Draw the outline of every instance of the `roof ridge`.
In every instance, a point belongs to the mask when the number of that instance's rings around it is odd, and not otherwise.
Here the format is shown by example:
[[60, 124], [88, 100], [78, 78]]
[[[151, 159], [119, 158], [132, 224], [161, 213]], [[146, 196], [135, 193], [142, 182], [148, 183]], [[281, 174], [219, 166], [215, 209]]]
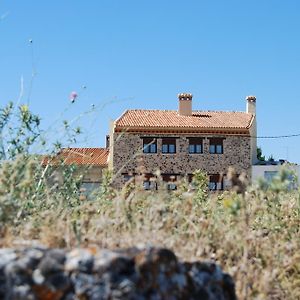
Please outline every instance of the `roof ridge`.
[[[132, 111], [139, 112], [159, 112], [178, 112], [178, 110], [173, 110], [155, 109], [129, 109], [124, 112], [116, 121], [116, 122], [127, 113]], [[192, 112], [209, 112], [224, 113], [222, 112], [229, 113], [241, 113], [250, 114], [244, 111], [220, 110], [192, 110]]]
[[62, 150], [66, 150], [81, 149], [96, 149], [107, 150], [106, 148], [102, 147], [63, 147]]

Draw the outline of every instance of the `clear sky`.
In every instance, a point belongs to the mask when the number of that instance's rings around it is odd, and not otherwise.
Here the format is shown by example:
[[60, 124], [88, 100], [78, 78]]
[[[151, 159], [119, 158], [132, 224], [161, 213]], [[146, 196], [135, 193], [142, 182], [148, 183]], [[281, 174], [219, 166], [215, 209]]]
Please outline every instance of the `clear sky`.
[[[299, 119], [300, 101], [300, 1], [264, 0], [255, 1], [227, 0], [204, 1], [200, 0], [150, 0], [92, 0], [86, 1], [72, 0], [32, 1], [0, 0], [0, 101], [1, 107], [10, 100], [17, 101], [23, 81], [22, 103], [29, 103], [31, 110], [42, 117], [45, 128], [50, 125], [53, 130], [55, 120], [80, 116], [87, 140], [82, 146], [104, 146], [105, 136], [109, 131], [109, 119], [116, 119], [126, 108], [165, 109], [177, 109], [177, 93], [189, 92], [194, 95], [193, 110], [227, 110], [244, 111], [246, 95], [257, 95], [258, 132], [260, 136], [295, 134], [300, 133]], [[300, 163], [299, 149], [300, 137], [285, 139], [258, 140], [266, 157], [272, 154], [276, 158], [287, 158], [291, 161]], [[70, 105], [69, 94], [75, 90], [79, 95], [75, 103]], [[90, 110], [92, 104], [96, 105], [95, 113], [83, 113]]]

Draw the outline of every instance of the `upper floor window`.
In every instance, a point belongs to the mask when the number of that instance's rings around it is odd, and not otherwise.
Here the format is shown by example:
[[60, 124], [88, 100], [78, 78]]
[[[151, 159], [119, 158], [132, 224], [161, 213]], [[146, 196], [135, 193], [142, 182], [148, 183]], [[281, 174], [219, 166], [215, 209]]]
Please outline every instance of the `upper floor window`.
[[155, 138], [147, 137], [148, 138], [143, 138], [143, 153], [157, 153], [157, 140]]
[[176, 153], [176, 138], [162, 138], [162, 153]]
[[203, 140], [202, 138], [194, 137], [190, 137], [189, 140], [189, 152], [190, 154], [199, 153], [203, 153]]
[[212, 154], [223, 154], [223, 138], [210, 138], [209, 141], [209, 152]]
[[223, 176], [222, 176], [218, 174], [212, 174], [214, 175], [209, 175], [209, 189], [212, 190], [222, 190], [224, 189]]

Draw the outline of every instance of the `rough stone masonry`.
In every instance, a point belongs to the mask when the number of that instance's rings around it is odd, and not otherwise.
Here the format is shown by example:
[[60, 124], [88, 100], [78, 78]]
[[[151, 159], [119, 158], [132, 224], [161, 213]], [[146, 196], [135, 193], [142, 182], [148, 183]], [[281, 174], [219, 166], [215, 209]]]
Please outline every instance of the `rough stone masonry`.
[[76, 249], [69, 251], [58, 249], [51, 249], [40, 247], [19, 249], [0, 249], [0, 299], [35, 299], [56, 300], [63, 299], [67, 300], [76, 299], [151, 299], [155, 300], [166, 299], [177, 299], [232, 300], [236, 299], [234, 283], [230, 275], [223, 273], [219, 266], [213, 263], [205, 262], [199, 262], [189, 263], [178, 260], [174, 253], [168, 249], [158, 248], [134, 248], [113, 251], [105, 250], [100, 250], [96, 248]]

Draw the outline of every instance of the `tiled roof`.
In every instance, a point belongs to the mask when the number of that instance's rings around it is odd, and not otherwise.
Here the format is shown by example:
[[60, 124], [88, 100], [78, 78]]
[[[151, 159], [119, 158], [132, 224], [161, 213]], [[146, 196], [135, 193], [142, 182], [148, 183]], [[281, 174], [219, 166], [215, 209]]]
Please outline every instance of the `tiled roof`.
[[177, 111], [173, 110], [127, 110], [116, 122], [116, 128], [128, 128], [132, 127], [137, 128], [151, 128], [170, 129], [168, 128], [177, 129], [245, 129], [249, 129], [252, 123], [253, 115], [245, 112], [208, 111], [193, 111], [192, 116], [180, 116]]
[[80, 165], [99, 166], [103, 166], [103, 167], [107, 166], [107, 161], [109, 152], [108, 149], [100, 148], [62, 148], [60, 152], [54, 157], [46, 156], [41, 164], [45, 165], [49, 163], [51, 165], [58, 165], [62, 163], [65, 165]]

